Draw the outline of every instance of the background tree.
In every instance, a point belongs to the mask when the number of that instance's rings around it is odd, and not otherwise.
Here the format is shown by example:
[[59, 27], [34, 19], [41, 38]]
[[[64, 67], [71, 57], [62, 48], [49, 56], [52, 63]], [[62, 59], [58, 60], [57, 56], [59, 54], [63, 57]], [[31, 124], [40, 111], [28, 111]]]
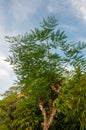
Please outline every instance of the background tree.
[[16, 92], [16, 95], [14, 90], [19, 87], [14, 86], [12, 87], [2, 95], [4, 95], [4, 97], [0, 102], [0, 129], [13, 130], [11, 129], [16, 130], [31, 130], [35, 129], [36, 130], [40, 129], [40, 130], [42, 129], [40, 125], [39, 125], [42, 120], [42, 117], [40, 112], [37, 106], [34, 105], [28, 102], [28, 98], [26, 96], [20, 97], [18, 97], [25, 94], [17, 94]]
[[[45, 130], [49, 129], [51, 125], [56, 112], [55, 100], [59, 97], [59, 94], [63, 86], [67, 71], [66, 68], [70, 65], [71, 65], [75, 68], [76, 66], [80, 65], [82, 71], [86, 72], [86, 62], [81, 52], [86, 46], [86, 44], [81, 42], [77, 43], [72, 42], [68, 43], [66, 39], [67, 38], [64, 32], [57, 28], [58, 22], [56, 18], [54, 17], [48, 17], [47, 20], [44, 19], [39, 29], [37, 28], [36, 27], [33, 31], [32, 29], [30, 34], [25, 34], [24, 36], [12, 37], [6, 37], [7, 40], [11, 43], [10, 50], [11, 53], [7, 61], [14, 66], [13, 67], [14, 71], [17, 77], [18, 82], [19, 86], [20, 84], [23, 92], [23, 90], [28, 90], [27, 95], [29, 100], [28, 101], [39, 106], [40, 109], [42, 113], [44, 120], [43, 118], [42, 128]], [[58, 108], [57, 111], [58, 113]]]
[[[85, 103], [86, 93], [86, 72], [82, 72], [80, 68], [80, 66], [76, 68], [75, 71], [72, 72], [72, 77], [68, 76], [70, 77], [66, 79], [62, 91], [60, 95], [55, 101], [57, 106], [58, 114], [59, 116], [61, 112], [61, 115], [63, 115], [63, 120], [62, 118], [63, 123], [62, 123], [63, 128], [60, 129], [65, 130], [69, 130], [70, 127], [70, 130], [75, 130], [73, 129], [80, 130], [85, 130], [86, 128], [86, 116], [85, 118], [86, 112], [86, 107]], [[58, 126], [59, 128], [59, 123]]]
[[[6, 97], [4, 93], [3, 95], [5, 97], [1, 100], [0, 101], [0, 129], [4, 129], [11, 130], [12, 126], [11, 128], [11, 124], [13, 119], [13, 111], [11, 111], [11, 108], [10, 110], [12, 103], [13, 105], [13, 109], [15, 109], [15, 108], [16, 94], [14, 93], [12, 93], [12, 95], [10, 91], [8, 91], [8, 96], [6, 91]], [[9, 93], [10, 92], [10, 95]]]

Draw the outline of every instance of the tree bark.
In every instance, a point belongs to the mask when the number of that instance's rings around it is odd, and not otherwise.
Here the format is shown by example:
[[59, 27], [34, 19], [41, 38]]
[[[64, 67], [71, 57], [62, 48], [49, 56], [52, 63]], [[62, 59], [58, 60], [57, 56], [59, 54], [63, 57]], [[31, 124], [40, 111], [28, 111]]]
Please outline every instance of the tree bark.
[[57, 97], [61, 90], [62, 82], [62, 80], [60, 80], [57, 82], [58, 83], [54, 85], [53, 82], [53, 78], [52, 81], [49, 86], [50, 86], [51, 93], [50, 98], [47, 102], [48, 106], [49, 108], [49, 112], [48, 113], [50, 114], [47, 114], [47, 112], [45, 108], [44, 109], [44, 105], [47, 105], [45, 104], [46, 102], [45, 100], [44, 102], [43, 98], [40, 98], [39, 103], [39, 107], [42, 113], [44, 120], [44, 122], [42, 122], [42, 126], [43, 130], [48, 130], [52, 124], [54, 118], [56, 113], [56, 108], [53, 103], [53, 102]]
[[44, 107], [43, 108], [43, 103], [41, 101], [39, 104], [39, 107], [42, 113], [44, 120], [44, 122], [42, 122], [42, 126], [43, 130], [48, 130], [52, 124], [54, 117], [56, 113], [56, 109], [55, 106], [52, 106], [51, 110], [50, 115], [47, 115], [47, 113]]

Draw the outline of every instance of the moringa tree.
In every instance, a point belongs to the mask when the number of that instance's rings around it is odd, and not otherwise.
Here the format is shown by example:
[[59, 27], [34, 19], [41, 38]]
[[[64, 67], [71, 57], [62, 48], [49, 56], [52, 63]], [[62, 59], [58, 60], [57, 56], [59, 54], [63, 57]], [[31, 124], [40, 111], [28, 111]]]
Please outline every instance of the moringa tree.
[[77, 43], [72, 42], [68, 43], [67, 40], [65, 33], [58, 28], [58, 22], [56, 18], [52, 16], [47, 18], [47, 20], [44, 19], [40, 25], [39, 29], [37, 28], [36, 27], [33, 31], [32, 29], [30, 34], [25, 34], [24, 36], [10, 37], [6, 37], [7, 41], [11, 42], [10, 49], [10, 55], [7, 59], [8, 62], [13, 65], [13, 68], [15, 73], [17, 77], [17, 83], [21, 85], [22, 91], [27, 89], [27, 94], [30, 102], [33, 104], [38, 105], [41, 111], [43, 116], [43, 120], [42, 125], [43, 130], [48, 130], [52, 124], [54, 117], [56, 113], [56, 107], [54, 102], [58, 97], [61, 90], [64, 82], [64, 78], [66, 75], [66, 69], [70, 64], [74, 67], [78, 65], [80, 65], [82, 69], [82, 70], [86, 71], [86, 67], [84, 64], [84, 60], [81, 52], [86, 46], [86, 44], [81, 42]]

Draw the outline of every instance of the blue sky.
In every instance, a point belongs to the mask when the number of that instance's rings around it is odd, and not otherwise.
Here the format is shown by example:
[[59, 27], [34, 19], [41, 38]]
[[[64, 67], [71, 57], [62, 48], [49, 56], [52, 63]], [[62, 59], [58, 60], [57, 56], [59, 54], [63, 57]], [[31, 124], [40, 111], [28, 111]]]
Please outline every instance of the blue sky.
[[6, 90], [13, 85], [14, 81], [15, 77], [16, 78], [13, 72], [12, 68], [8, 63], [4, 61], [9, 54], [9, 47], [7, 43], [5, 42], [4, 37], [6, 35], [13, 36], [11, 35], [23, 34], [27, 32], [28, 32], [35, 27], [39, 27], [39, 23], [43, 20], [41, 19], [48, 17], [46, 16], [54, 15], [59, 21], [59, 26], [63, 31], [64, 29], [67, 36], [68, 36], [68, 40], [71, 41], [82, 41], [86, 42], [86, 0], [0, 0], [0, 93], [2, 93]]

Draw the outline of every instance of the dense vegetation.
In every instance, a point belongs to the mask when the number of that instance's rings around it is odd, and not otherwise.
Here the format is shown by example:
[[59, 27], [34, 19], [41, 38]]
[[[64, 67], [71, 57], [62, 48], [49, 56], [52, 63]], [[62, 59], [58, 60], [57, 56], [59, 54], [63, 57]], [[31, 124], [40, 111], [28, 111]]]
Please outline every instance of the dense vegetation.
[[[6, 40], [10, 42], [10, 55], [7, 60], [13, 67], [15, 73], [17, 77], [17, 86], [12, 87], [4, 93], [4, 98], [0, 102], [0, 129], [13, 130], [49, 130], [47, 129], [54, 130], [86, 130], [86, 107], [85, 103], [86, 93], [86, 61], [85, 57], [82, 53], [83, 50], [86, 49], [86, 44], [81, 42], [68, 42], [65, 33], [58, 28], [58, 20], [54, 17], [48, 17], [46, 21], [45, 18], [40, 25], [40, 29], [36, 28], [33, 31], [32, 29], [30, 34], [25, 34], [24, 36], [10, 37], [6, 37]], [[71, 65], [72, 69], [68, 70]]]

